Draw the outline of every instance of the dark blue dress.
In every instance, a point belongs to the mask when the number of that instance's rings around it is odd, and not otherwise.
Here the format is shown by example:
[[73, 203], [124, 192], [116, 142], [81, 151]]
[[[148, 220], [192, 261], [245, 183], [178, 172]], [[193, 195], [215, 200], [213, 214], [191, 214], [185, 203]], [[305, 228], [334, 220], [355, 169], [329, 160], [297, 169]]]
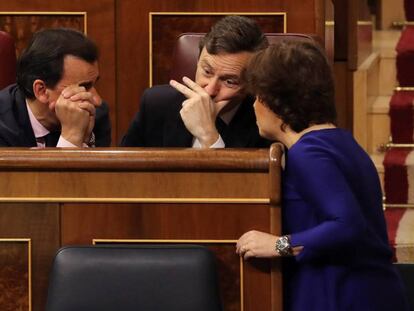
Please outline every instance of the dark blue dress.
[[292, 246], [304, 246], [303, 250], [297, 257], [286, 259], [284, 272], [285, 310], [305, 311], [374, 310], [407, 310], [402, 283], [391, 263], [392, 254], [388, 244], [386, 228], [382, 207], [382, 197], [379, 179], [375, 167], [367, 154], [355, 141], [350, 133], [341, 129], [336, 128], [313, 131], [306, 133], [287, 152], [285, 169], [283, 173], [283, 233], [291, 235]]

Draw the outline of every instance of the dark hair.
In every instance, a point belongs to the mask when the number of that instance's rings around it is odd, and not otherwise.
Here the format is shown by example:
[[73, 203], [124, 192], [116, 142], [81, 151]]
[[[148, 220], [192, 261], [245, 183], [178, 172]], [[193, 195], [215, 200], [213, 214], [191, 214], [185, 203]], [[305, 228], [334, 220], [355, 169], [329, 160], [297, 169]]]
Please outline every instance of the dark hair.
[[249, 18], [240, 16], [226, 16], [213, 25], [209, 33], [206, 34], [204, 38], [200, 41], [199, 48], [200, 54], [204, 46], [209, 54], [218, 54], [222, 52], [229, 53], [234, 53], [247, 51], [248, 52], [253, 52], [258, 51], [267, 47], [268, 43], [267, 39], [255, 21]]
[[91, 63], [95, 62], [98, 58], [98, 50], [95, 44], [82, 33], [71, 29], [60, 28], [43, 30], [35, 33], [27, 48], [26, 48], [17, 61], [17, 83], [24, 93], [27, 98], [34, 99], [33, 83], [36, 79], [40, 79], [44, 81], [47, 87], [53, 88], [62, 78], [63, 72], [64, 56], [71, 55]]
[[283, 40], [254, 55], [247, 68], [246, 77], [249, 91], [254, 94], [276, 114], [281, 118], [283, 122], [296, 132], [300, 132], [312, 124], [336, 123], [336, 112], [334, 100], [334, 85], [332, 72], [324, 52], [316, 43], [309, 40]]

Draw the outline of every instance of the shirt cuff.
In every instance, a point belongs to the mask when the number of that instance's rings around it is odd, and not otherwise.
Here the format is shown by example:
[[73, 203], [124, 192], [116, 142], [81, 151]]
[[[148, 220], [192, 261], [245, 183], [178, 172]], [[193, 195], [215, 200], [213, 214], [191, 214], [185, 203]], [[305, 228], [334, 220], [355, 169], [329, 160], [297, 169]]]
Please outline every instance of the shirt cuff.
[[[219, 136], [215, 143], [209, 146], [209, 148], [225, 148], [225, 144], [220, 135]], [[202, 147], [198, 139], [196, 138], [193, 143], [192, 147], [194, 148], [201, 149]]]
[[[60, 136], [57, 144], [56, 147], [65, 148], [77, 148], [79, 147], [73, 144], [67, 140], [62, 136]], [[84, 147], [88, 148], [89, 146], [87, 144], [83, 143], [82, 147]]]

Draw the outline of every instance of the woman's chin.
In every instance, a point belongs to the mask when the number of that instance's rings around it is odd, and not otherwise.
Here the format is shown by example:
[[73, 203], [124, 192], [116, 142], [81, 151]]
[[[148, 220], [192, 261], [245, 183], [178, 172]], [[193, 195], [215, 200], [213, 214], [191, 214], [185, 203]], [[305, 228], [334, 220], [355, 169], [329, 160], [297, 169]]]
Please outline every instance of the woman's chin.
[[259, 127], [259, 132], [260, 136], [268, 140], [273, 141], [275, 140], [273, 136], [273, 135], [270, 134], [263, 130]]

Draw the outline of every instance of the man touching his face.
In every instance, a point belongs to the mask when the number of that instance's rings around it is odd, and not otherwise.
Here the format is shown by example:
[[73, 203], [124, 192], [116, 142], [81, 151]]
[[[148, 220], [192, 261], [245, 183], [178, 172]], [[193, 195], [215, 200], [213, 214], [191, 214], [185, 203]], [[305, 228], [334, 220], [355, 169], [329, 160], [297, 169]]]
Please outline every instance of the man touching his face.
[[123, 139], [121, 146], [218, 148], [231, 147], [268, 147], [268, 142], [261, 138], [258, 132], [253, 107], [254, 99], [246, 93], [243, 83], [243, 73], [252, 55], [256, 52], [269, 46], [267, 40], [256, 23], [248, 18], [237, 16], [229, 16], [218, 21], [200, 42], [200, 53], [194, 82], [186, 76], [182, 81], [171, 81], [169, 85], [156, 86], [146, 90], [142, 96], [140, 109]]
[[111, 132], [107, 103], [103, 103], [94, 86], [99, 79], [98, 54], [96, 45], [81, 33], [75, 30], [59, 28], [43, 30], [34, 35], [29, 45], [19, 58], [17, 64], [17, 84], [11, 85], [0, 91], [0, 146], [7, 147], [67, 147], [110, 146]]

